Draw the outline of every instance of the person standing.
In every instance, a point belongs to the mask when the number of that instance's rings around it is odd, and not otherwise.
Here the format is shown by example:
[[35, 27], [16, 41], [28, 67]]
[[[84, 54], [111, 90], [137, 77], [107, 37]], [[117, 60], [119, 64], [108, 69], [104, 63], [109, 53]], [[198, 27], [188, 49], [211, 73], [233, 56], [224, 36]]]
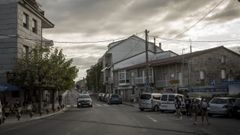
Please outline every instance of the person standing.
[[179, 97], [177, 95], [175, 98], [175, 102], [176, 114], [179, 119], [182, 119], [181, 106], [181, 101]]
[[186, 108], [186, 114], [187, 116], [191, 116], [191, 101], [189, 97], [190, 96], [186, 96], [185, 102]]
[[207, 124], [210, 124], [208, 118], [208, 111], [207, 110], [208, 104], [205, 98], [202, 98], [201, 103], [201, 113], [202, 121], [202, 125], [204, 123], [204, 119], [206, 119]]
[[192, 112], [194, 119], [194, 123], [192, 124], [196, 125], [197, 123], [197, 119], [199, 111], [199, 101], [198, 103], [197, 99], [194, 98], [192, 104]]

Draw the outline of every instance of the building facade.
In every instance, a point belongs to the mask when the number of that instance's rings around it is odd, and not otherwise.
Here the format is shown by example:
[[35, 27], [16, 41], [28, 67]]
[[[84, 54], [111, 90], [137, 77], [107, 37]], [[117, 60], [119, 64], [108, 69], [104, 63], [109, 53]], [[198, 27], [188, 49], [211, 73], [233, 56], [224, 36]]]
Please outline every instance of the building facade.
[[[4, 92], [4, 100], [9, 101], [14, 101], [19, 98], [24, 100], [24, 91], [18, 92], [11, 92], [13, 87], [11, 88], [8, 82], [8, 75], [12, 72], [15, 67], [17, 60], [18, 59], [24, 56], [26, 56], [30, 53], [31, 49], [39, 45], [46, 47], [53, 46], [53, 41], [49, 40], [43, 38], [42, 34], [44, 29], [53, 28], [54, 24], [45, 17], [45, 13], [40, 7], [36, 0], [1, 0], [0, 3], [0, 62], [0, 85], [2, 86], [9, 87], [7, 92]], [[48, 99], [46, 95], [46, 101]], [[44, 94], [43, 96], [48, 94]]]
[[207, 92], [207, 90], [211, 90], [217, 94], [227, 94], [227, 87], [226, 82], [232, 81], [236, 81], [240, 74], [240, 65], [238, 61], [240, 60], [240, 55], [222, 46], [220, 47], [214, 48], [183, 55], [176, 57], [170, 58], [163, 61], [156, 61], [151, 64], [154, 68], [155, 72], [156, 87], [159, 89], [166, 90], [166, 91], [171, 90], [175, 92], [183, 90], [187, 90], [194, 93], [203, 92]]
[[[144, 40], [134, 35], [122, 41], [115, 42], [110, 44], [107, 51], [103, 57], [103, 71], [102, 69], [104, 79], [104, 83], [106, 87], [106, 93], [117, 93], [123, 96], [124, 100], [132, 100], [134, 96], [142, 90], [146, 84], [146, 78], [145, 71], [142, 69], [130, 71], [126, 70], [125, 68], [146, 62], [145, 40]], [[158, 46], [153, 43], [149, 42], [148, 45], [148, 55], [149, 61], [153, 61], [153, 60], [166, 58], [178, 55], [170, 51], [163, 51], [161, 48], [161, 44]], [[151, 85], [153, 81], [153, 70], [149, 70], [150, 80]], [[131, 92], [135, 90], [137, 92]]]
[[6, 73], [12, 71], [16, 63], [17, 59], [22, 57], [25, 54], [29, 53], [29, 51], [37, 45], [51, 46], [54, 42], [47, 40], [42, 37], [43, 29], [48, 28], [53, 28], [54, 24], [47, 19], [44, 15], [44, 11], [40, 9], [37, 2], [34, 0], [1, 0], [0, 5], [0, 62], [0, 83], [7, 83], [6, 77], [7, 78]]

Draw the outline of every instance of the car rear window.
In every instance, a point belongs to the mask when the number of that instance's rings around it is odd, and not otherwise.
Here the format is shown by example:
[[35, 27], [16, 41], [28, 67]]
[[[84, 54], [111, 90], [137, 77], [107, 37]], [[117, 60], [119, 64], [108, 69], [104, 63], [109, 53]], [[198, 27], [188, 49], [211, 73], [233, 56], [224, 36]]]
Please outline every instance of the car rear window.
[[227, 100], [225, 99], [220, 99], [216, 98], [217, 99], [213, 99], [211, 102], [211, 103], [216, 104], [227, 104]]
[[162, 95], [161, 101], [167, 101], [168, 95]]
[[115, 98], [119, 98], [119, 95], [113, 95], [110, 97]]
[[175, 101], [175, 95], [169, 95], [169, 101]]
[[142, 94], [140, 97], [140, 99], [144, 99], [148, 100], [152, 97], [151, 96], [150, 94]]

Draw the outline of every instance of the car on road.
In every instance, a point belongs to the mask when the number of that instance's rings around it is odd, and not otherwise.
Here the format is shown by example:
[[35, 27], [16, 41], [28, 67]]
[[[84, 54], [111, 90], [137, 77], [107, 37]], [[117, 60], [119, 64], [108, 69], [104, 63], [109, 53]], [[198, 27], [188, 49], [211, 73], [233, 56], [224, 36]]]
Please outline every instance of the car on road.
[[208, 114], [209, 116], [216, 115], [222, 115], [230, 117], [232, 117], [233, 113], [233, 107], [235, 100], [235, 98], [231, 97], [214, 97], [211, 101], [210, 99], [208, 110]]
[[93, 103], [91, 98], [89, 94], [79, 94], [79, 97], [77, 99], [77, 107], [85, 107], [83, 106], [93, 107]]
[[163, 96], [162, 97], [160, 103], [160, 111], [176, 111], [175, 102], [176, 97], [179, 97], [181, 102], [181, 107], [182, 109], [180, 110], [184, 111], [185, 109], [184, 95], [175, 93], [165, 93], [161, 95]]
[[159, 111], [160, 100], [162, 95], [161, 93], [144, 93], [140, 95], [139, 106], [140, 111], [144, 111], [146, 109], [150, 109], [154, 111]]
[[120, 95], [116, 94], [111, 94], [109, 98], [108, 99], [107, 103], [110, 104], [122, 104], [122, 97]]
[[233, 108], [233, 113], [234, 117], [239, 118], [240, 118], [240, 98], [237, 98], [235, 101]]

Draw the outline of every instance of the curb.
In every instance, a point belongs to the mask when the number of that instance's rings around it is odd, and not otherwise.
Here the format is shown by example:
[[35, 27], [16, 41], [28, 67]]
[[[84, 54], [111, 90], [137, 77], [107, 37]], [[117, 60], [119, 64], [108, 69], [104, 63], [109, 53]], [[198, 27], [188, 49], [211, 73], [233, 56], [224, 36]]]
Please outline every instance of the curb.
[[3, 125], [7, 125], [19, 123], [27, 122], [37, 120], [42, 119], [56, 115], [64, 112], [68, 109], [66, 108], [65, 108], [61, 110], [50, 114], [39, 116], [27, 119], [28, 120], [21, 120], [20, 118], [20, 121], [12, 122], [7, 122], [7, 119], [3, 124]]

